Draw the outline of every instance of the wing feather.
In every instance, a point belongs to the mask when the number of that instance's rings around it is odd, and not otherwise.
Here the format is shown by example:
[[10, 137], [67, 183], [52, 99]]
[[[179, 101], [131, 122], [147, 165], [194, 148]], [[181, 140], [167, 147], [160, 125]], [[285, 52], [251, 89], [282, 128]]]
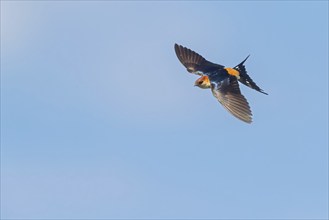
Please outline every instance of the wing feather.
[[199, 75], [206, 75], [219, 69], [223, 69], [225, 67], [224, 66], [207, 61], [207, 60], [197, 53], [192, 50], [177, 44], [175, 44], [175, 51], [177, 56], [180, 61], [186, 68], [188, 72], [193, 73]]
[[230, 77], [218, 83], [212, 83], [211, 89], [213, 94], [217, 99], [232, 115], [241, 120], [247, 123], [251, 123], [252, 121], [252, 113], [248, 102], [245, 97], [241, 94], [238, 83], [237, 79], [233, 77]]

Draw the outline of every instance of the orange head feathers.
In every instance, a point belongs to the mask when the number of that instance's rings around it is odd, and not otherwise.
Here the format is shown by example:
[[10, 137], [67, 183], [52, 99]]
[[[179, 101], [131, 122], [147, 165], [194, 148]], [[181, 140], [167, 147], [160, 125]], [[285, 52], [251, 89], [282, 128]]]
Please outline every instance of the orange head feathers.
[[203, 89], [206, 89], [211, 87], [211, 84], [208, 76], [204, 76], [200, 77], [200, 78], [196, 80], [194, 85], [199, 87]]

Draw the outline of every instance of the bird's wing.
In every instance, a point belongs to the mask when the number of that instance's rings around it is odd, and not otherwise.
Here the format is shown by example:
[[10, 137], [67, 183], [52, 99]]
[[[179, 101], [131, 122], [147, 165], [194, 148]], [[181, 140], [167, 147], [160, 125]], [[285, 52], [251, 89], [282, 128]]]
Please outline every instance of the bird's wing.
[[207, 60], [197, 53], [187, 48], [177, 44], [175, 44], [175, 51], [177, 56], [180, 61], [186, 68], [188, 72], [193, 73], [199, 75], [206, 75], [219, 69], [223, 69], [225, 67], [224, 66], [207, 61]]
[[251, 112], [249, 104], [246, 99], [241, 93], [237, 79], [234, 77], [230, 77], [218, 83], [212, 81], [211, 88], [213, 94], [224, 107], [232, 114], [239, 119], [247, 123], [251, 123], [252, 121], [252, 112]]

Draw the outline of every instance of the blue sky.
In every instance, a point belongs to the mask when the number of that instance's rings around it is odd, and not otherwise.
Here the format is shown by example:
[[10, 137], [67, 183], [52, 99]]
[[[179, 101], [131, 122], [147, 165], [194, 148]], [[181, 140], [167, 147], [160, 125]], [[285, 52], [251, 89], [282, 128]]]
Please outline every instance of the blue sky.
[[[245, 1], [206, 1], [133, 2], [87, 1], [1, 1], [1, 219], [21, 218], [40, 219], [54, 218], [77, 219], [86, 218], [147, 218], [288, 219], [328, 219], [328, 1]], [[232, 67], [251, 54], [246, 64], [248, 72], [255, 82], [270, 95], [264, 95], [242, 85], [241, 90], [250, 103], [255, 121], [250, 125], [236, 119], [223, 109], [209, 91], [192, 87], [197, 77], [188, 73], [177, 59], [173, 48], [175, 42], [197, 51], [208, 60]]]

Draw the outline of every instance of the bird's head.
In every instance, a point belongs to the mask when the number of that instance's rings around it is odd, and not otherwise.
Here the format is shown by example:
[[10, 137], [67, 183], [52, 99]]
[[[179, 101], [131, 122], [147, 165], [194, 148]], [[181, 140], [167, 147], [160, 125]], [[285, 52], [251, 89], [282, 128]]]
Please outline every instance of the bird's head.
[[204, 76], [200, 77], [200, 78], [196, 80], [194, 85], [199, 87], [203, 89], [206, 89], [211, 87], [210, 81], [208, 77], [209, 76]]

